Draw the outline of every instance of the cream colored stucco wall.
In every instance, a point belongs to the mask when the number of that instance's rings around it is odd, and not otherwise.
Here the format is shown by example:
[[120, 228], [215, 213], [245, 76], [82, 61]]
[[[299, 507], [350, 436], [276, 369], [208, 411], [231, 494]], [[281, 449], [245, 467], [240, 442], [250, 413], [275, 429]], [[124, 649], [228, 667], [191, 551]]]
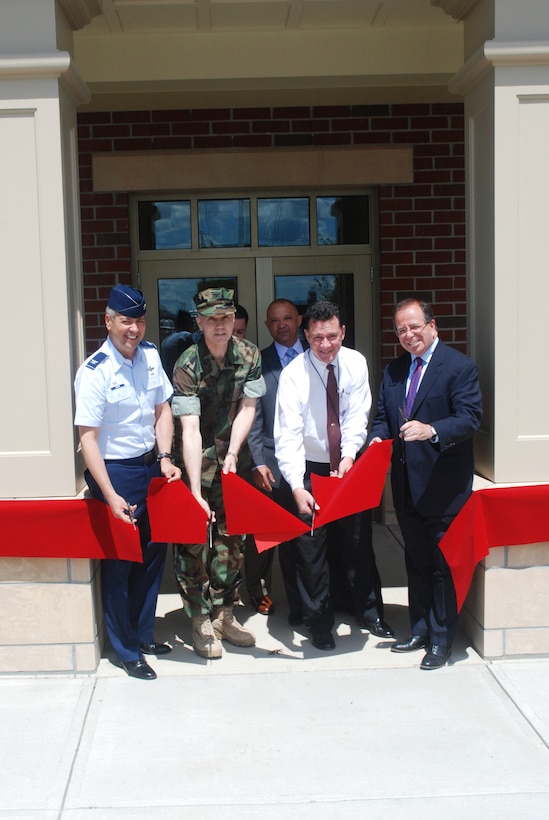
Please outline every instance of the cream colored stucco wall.
[[[549, 250], [545, 200], [549, 176], [549, 155], [546, 147], [549, 130], [549, 16], [546, 5], [534, 0], [521, 4], [520, 24], [516, 2], [502, 0], [495, 5], [488, 0], [466, 22], [466, 41], [474, 38], [469, 30], [483, 13], [485, 25], [497, 34], [478, 48], [452, 82], [452, 89], [464, 95], [466, 120], [469, 305], [470, 325], [470, 353], [479, 365], [485, 407], [483, 423], [477, 442], [477, 470], [496, 483], [549, 482], [549, 430], [545, 409], [549, 401], [549, 389], [545, 373], [545, 307], [549, 294], [549, 278], [546, 273]], [[490, 27], [487, 23], [489, 12], [494, 14]]]
[[[0, 504], [9, 504], [9, 499], [74, 497], [83, 485], [73, 422], [72, 379], [83, 354], [81, 240], [80, 236], [78, 170], [76, 150], [76, 107], [87, 99], [86, 90], [67, 52], [56, 49], [56, 5], [42, 0], [12, 1], [0, 28], [0, 179], [3, 187], [0, 202], [0, 276], [4, 309], [0, 332], [3, 355], [3, 391], [0, 406]], [[0, 672], [94, 671], [100, 658], [102, 616], [100, 603], [98, 561], [25, 557], [25, 548], [15, 540], [7, 548], [8, 557], [0, 557]], [[59, 24], [65, 43], [68, 25]], [[36, 521], [36, 540], [40, 539], [40, 521]]]
[[[90, 36], [86, 30], [75, 34], [75, 59], [94, 96], [91, 103], [94, 110], [125, 109], [137, 103], [144, 108], [151, 107], [152, 95], [160, 94], [163, 106], [199, 107], [216, 105], [316, 104], [427, 99], [426, 90], [431, 102], [449, 98], [447, 82], [463, 61], [462, 27], [448, 17], [448, 26], [432, 30], [425, 28], [329, 28], [317, 30], [282, 31], [264, 30], [198, 34], [170, 33], [142, 35], [129, 33], [121, 37], [114, 34]], [[266, 91], [273, 95], [274, 102], [265, 96]]]

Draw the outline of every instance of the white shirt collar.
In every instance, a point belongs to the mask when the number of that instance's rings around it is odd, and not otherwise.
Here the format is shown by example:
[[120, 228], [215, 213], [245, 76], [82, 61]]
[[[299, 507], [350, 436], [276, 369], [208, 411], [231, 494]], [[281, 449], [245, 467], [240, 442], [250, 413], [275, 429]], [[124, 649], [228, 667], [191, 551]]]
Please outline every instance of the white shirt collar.
[[439, 341], [438, 335], [429, 347], [421, 357], [413, 356], [411, 360], [411, 367], [413, 370], [417, 358], [421, 358], [423, 360], [425, 368], [428, 365], [436, 347]]
[[284, 362], [285, 355], [289, 349], [295, 350], [297, 354], [303, 353], [303, 347], [300, 339], [298, 338], [296, 342], [290, 348], [282, 345], [275, 340], [274, 341], [275, 348], [280, 360]]

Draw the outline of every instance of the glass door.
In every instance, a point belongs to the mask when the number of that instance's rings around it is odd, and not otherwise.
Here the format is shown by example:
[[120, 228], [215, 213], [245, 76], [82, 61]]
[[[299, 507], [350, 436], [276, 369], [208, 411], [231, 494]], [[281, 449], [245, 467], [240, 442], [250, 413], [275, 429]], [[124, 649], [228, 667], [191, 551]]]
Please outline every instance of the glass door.
[[195, 293], [209, 287], [225, 287], [233, 289], [235, 293], [235, 301], [243, 305], [249, 313], [248, 338], [255, 342], [257, 338], [255, 288], [255, 272], [254, 259], [233, 257], [202, 260], [143, 260], [139, 262], [139, 285], [147, 298], [148, 314], [147, 337], [160, 346], [161, 342], [169, 333], [180, 330], [193, 329], [196, 312], [193, 297]]
[[370, 370], [373, 366], [374, 355], [373, 285], [371, 279], [371, 256], [367, 254], [317, 257], [280, 257], [258, 258], [256, 264], [259, 343], [262, 348], [272, 341], [263, 322], [269, 302], [276, 298], [287, 298], [296, 304], [300, 313], [304, 313], [308, 305], [320, 299], [326, 299], [339, 305], [342, 323], [346, 325], [345, 345], [358, 349], [368, 359]]
[[267, 306], [275, 298], [290, 298], [303, 313], [307, 306], [318, 299], [331, 299], [339, 304], [347, 329], [346, 344], [357, 348], [373, 362], [378, 329], [372, 313], [372, 226], [375, 220], [375, 198], [372, 191], [318, 191], [274, 192], [230, 192], [216, 196], [191, 192], [169, 200], [142, 194], [132, 202], [133, 250], [137, 265], [138, 282], [149, 300], [149, 336], [158, 343], [180, 323], [192, 322], [194, 311], [193, 294], [207, 286], [225, 286], [235, 289], [235, 298], [249, 313], [248, 338], [264, 347], [272, 341], [264, 325]]
[[287, 298], [296, 304], [300, 313], [304, 313], [308, 305], [319, 299], [327, 299], [335, 302], [340, 306], [342, 322], [346, 325], [346, 345], [357, 349], [365, 355], [368, 361], [373, 388], [376, 375], [373, 369], [379, 355], [374, 346], [379, 334], [379, 328], [373, 310], [373, 289], [370, 254], [355, 255], [228, 257], [209, 259], [140, 260], [139, 265], [139, 281], [148, 303], [147, 337], [161, 348], [161, 342], [168, 335], [179, 330], [193, 329], [195, 310], [193, 295], [198, 291], [208, 287], [227, 287], [235, 290], [235, 301], [243, 306], [250, 316], [246, 336], [261, 348], [268, 346], [272, 340], [265, 325], [266, 310], [269, 304], [274, 298]]

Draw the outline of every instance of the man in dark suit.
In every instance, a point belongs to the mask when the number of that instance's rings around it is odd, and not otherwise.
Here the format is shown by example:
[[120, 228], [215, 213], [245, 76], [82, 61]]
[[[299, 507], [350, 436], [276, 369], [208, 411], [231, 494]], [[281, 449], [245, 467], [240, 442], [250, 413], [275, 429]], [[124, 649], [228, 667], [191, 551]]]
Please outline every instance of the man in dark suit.
[[450, 655], [458, 618], [455, 592], [449, 568], [438, 545], [450, 524], [471, 494], [474, 465], [473, 436], [481, 422], [482, 402], [476, 365], [466, 356], [441, 342], [431, 306], [417, 299], [411, 298], [399, 303], [394, 312], [396, 334], [405, 353], [388, 365], [384, 373], [371, 434], [371, 445], [388, 438], [394, 438], [391, 477], [395, 509], [404, 540], [409, 592], [410, 635], [404, 642], [396, 642], [391, 648], [395, 653], [426, 649], [421, 668], [428, 670], [443, 667]]
[[[299, 329], [302, 319], [293, 303], [284, 299], [277, 299], [269, 305], [265, 323], [274, 341], [271, 345], [261, 351], [262, 361], [262, 370], [266, 385], [266, 394], [257, 402], [255, 419], [247, 441], [253, 458], [253, 481], [258, 488], [270, 494], [274, 501], [295, 515], [297, 511], [290, 487], [282, 477], [275, 457], [273, 431], [276, 397], [280, 373], [285, 365], [302, 352], [304, 348], [299, 336]], [[262, 614], [267, 615], [273, 611], [273, 604], [269, 594], [271, 584], [274, 549], [258, 554], [253, 538], [249, 536], [246, 543], [245, 562], [246, 585], [254, 608]], [[301, 602], [296, 580], [294, 545], [291, 541], [279, 546], [279, 558], [283, 580], [290, 609], [289, 622], [293, 627], [302, 624]]]

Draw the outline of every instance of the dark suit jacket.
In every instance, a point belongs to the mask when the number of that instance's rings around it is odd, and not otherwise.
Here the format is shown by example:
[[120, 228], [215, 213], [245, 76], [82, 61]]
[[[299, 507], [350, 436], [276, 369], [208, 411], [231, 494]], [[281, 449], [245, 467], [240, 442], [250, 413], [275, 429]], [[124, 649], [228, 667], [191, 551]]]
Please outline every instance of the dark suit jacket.
[[440, 441], [435, 444], [428, 441], [404, 442], [398, 437], [403, 421], [400, 409], [404, 408], [406, 382], [412, 357], [407, 352], [393, 361], [385, 369], [370, 437], [394, 438], [391, 475], [395, 510], [401, 509], [404, 501], [404, 469], [401, 460], [405, 459], [411, 495], [416, 509], [422, 515], [433, 516], [456, 515], [471, 493], [474, 467], [473, 436], [480, 424], [483, 409], [476, 364], [465, 355], [439, 341], [420, 385], [410, 417], [434, 426]]
[[[254, 466], [267, 465], [275, 478], [275, 488], [280, 485], [281, 476], [275, 455], [273, 432], [277, 390], [282, 367], [274, 343], [261, 351], [262, 361], [262, 372], [266, 385], [266, 393], [256, 402], [256, 413], [254, 422], [248, 438], [248, 444], [252, 457]], [[306, 350], [306, 344], [302, 345]]]
[[271, 345], [261, 351], [262, 363], [262, 372], [266, 385], [266, 393], [256, 402], [256, 413], [253, 425], [248, 437], [248, 445], [250, 449], [254, 465], [265, 465], [269, 467], [275, 478], [275, 487], [279, 486], [281, 477], [274, 451], [274, 445], [273, 430], [277, 389], [282, 366], [273, 341]]

